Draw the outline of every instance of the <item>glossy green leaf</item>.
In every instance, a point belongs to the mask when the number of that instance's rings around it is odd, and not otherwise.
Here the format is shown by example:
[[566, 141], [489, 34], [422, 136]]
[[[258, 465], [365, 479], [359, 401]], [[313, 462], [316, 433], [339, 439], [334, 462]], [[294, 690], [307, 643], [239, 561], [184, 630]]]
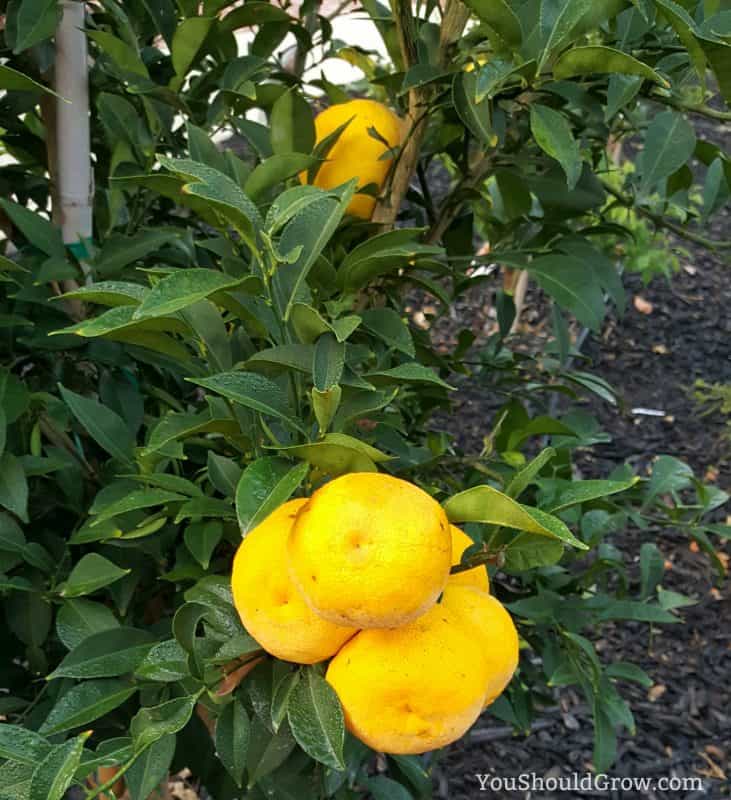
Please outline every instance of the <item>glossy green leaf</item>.
[[57, 0], [11, 0], [7, 9], [7, 28], [8, 32], [12, 31], [12, 45], [14, 55], [27, 50], [54, 35], [58, 18], [61, 10]]
[[223, 537], [223, 527], [221, 523], [215, 520], [195, 522], [188, 525], [184, 533], [184, 541], [188, 550], [204, 569], [208, 569], [213, 552]]
[[283, 93], [273, 105], [270, 116], [271, 140], [272, 148], [275, 154], [284, 154], [297, 153], [310, 154], [315, 144], [315, 130], [311, 107], [307, 101], [296, 90], [290, 90]]
[[214, 22], [212, 17], [193, 16], [182, 21], [176, 28], [172, 38], [171, 49], [172, 63], [176, 76], [171, 82], [171, 88], [177, 90], [182, 86], [186, 73], [193, 63]]
[[373, 333], [391, 347], [413, 358], [415, 357], [415, 349], [412, 337], [407, 324], [395, 310], [385, 307], [366, 310], [361, 314], [363, 326]]
[[114, 458], [127, 464], [131, 463], [132, 451], [134, 442], [127, 425], [114, 411], [94, 399], [85, 397], [59, 385], [62, 398], [78, 422], [94, 441]]
[[89, 731], [52, 748], [36, 768], [31, 779], [29, 791], [29, 800], [62, 800], [71, 784], [82, 757], [85, 742], [92, 733]]
[[130, 569], [123, 569], [97, 553], [86, 553], [76, 564], [72, 570], [61, 592], [61, 596], [71, 598], [90, 594], [117, 581], [129, 573]]
[[578, 145], [573, 136], [572, 130], [564, 115], [547, 106], [533, 103], [530, 108], [530, 118], [531, 130], [536, 142], [545, 153], [560, 163], [566, 175], [569, 191], [574, 189], [582, 173], [581, 154]]
[[279, 385], [259, 374], [243, 371], [233, 371], [218, 374], [207, 378], [189, 378], [190, 381], [226, 398], [263, 414], [284, 420], [299, 430], [301, 425], [294, 417], [287, 397]]
[[59, 698], [49, 713], [40, 729], [41, 734], [49, 736], [86, 725], [114, 710], [137, 691], [137, 687], [126, 682], [116, 679], [99, 679], [86, 681], [72, 687]]
[[289, 699], [287, 715], [292, 732], [297, 742], [308, 755], [333, 769], [340, 770], [344, 769], [343, 749], [345, 733], [343, 710], [334, 691], [321, 675], [311, 668], [305, 668]]
[[101, 507], [91, 523], [92, 528], [116, 516], [134, 511], [187, 500], [187, 496], [165, 490], [153, 488], [144, 488], [131, 492], [117, 501]]
[[0, 89], [11, 91], [22, 91], [26, 92], [56, 94], [51, 89], [35, 81], [26, 75], [3, 63], [0, 67]]
[[658, 183], [672, 174], [689, 160], [695, 149], [696, 139], [693, 127], [687, 119], [679, 113], [669, 110], [653, 116], [645, 134], [644, 148], [638, 160], [638, 170], [641, 176], [640, 191], [646, 193], [656, 187]]
[[199, 694], [186, 697], [173, 699], [152, 707], [144, 707], [134, 716], [130, 725], [130, 732], [136, 752], [140, 752], [165, 736], [175, 734], [188, 724], [199, 696]]
[[324, 334], [317, 341], [314, 349], [312, 371], [314, 385], [317, 390], [324, 392], [336, 386], [340, 381], [345, 363], [345, 345], [337, 340], [332, 334]]
[[328, 433], [319, 441], [308, 444], [279, 448], [279, 451], [302, 459], [324, 472], [331, 475], [337, 475], [349, 472], [373, 472], [377, 471], [376, 463], [386, 461], [390, 457], [370, 445], [352, 437], [341, 433]]
[[64, 658], [60, 664], [46, 679], [50, 680], [61, 678], [75, 678], [80, 679], [114, 677], [133, 672], [148, 652], [155, 640], [150, 632], [134, 628], [117, 626], [91, 634], [85, 638]]
[[42, 736], [34, 731], [21, 726], [5, 723], [0, 726], [0, 758], [7, 759], [28, 765], [35, 766], [46, 757], [52, 745]]
[[89, 637], [100, 632], [119, 627], [119, 623], [113, 612], [106, 606], [100, 603], [83, 599], [68, 599], [63, 604], [58, 612], [56, 619], [56, 632], [59, 638], [67, 649], [72, 650]]
[[643, 62], [621, 51], [608, 47], [597, 45], [571, 48], [561, 55], [554, 66], [554, 76], [561, 80], [580, 75], [586, 75], [595, 73], [604, 74], [608, 73], [613, 74], [634, 75], [651, 80], [663, 86], [668, 87], [668, 82], [654, 70]]
[[556, 505], [549, 509], [551, 513], [555, 514], [577, 504], [588, 502], [626, 491], [636, 485], [639, 479], [635, 477], [624, 481], [602, 480], [578, 480], [573, 482], [559, 494]]
[[575, 315], [581, 323], [594, 330], [599, 330], [605, 313], [605, 305], [601, 289], [594, 275], [590, 265], [574, 257], [555, 254], [536, 257], [529, 265], [529, 271], [539, 285], [554, 298], [560, 306]]
[[0, 506], [14, 513], [24, 522], [28, 523], [28, 484], [25, 472], [20, 461], [10, 452], [4, 452], [0, 457]]
[[[313, 157], [305, 154], [305, 152], [277, 151], [276, 154], [263, 161], [252, 171], [244, 186], [244, 190], [251, 198], [255, 200], [268, 190], [310, 168], [317, 161]], [[302, 204], [309, 204], [313, 198], [308, 194]], [[275, 219], [273, 221], [275, 225], [282, 224]]]
[[23, 206], [0, 197], [0, 206], [13, 223], [33, 246], [47, 255], [63, 260], [65, 256], [65, 250], [59, 229], [39, 214]]
[[433, 370], [417, 362], [409, 362], [392, 368], [369, 373], [365, 377], [370, 381], [376, 383], [420, 383], [432, 384], [450, 390], [454, 390], [454, 388], [441, 379]]
[[170, 639], [154, 645], [150, 648], [143, 660], [139, 663], [135, 670], [135, 675], [146, 680], [165, 682], [172, 682], [180, 680], [188, 676], [189, 672], [186, 652], [175, 639]]
[[499, 34], [506, 43], [514, 47], [518, 46], [522, 40], [523, 34], [520, 22], [507, 0], [466, 0], [466, 4], [479, 18]]
[[250, 721], [243, 703], [237, 699], [236, 699], [224, 708], [217, 720], [215, 730], [215, 744], [217, 754], [227, 771], [238, 787], [242, 786], [243, 776], [246, 764], [250, 735]]
[[197, 268], [191, 268], [183, 270], [177, 270], [163, 279], [152, 288], [135, 311], [134, 318], [141, 319], [168, 315], [187, 307], [220, 291], [236, 287], [241, 281], [216, 270]]
[[147, 748], [137, 759], [125, 776], [125, 780], [131, 800], [148, 800], [155, 790], [159, 787], [163, 780], [167, 781], [169, 771], [176, 748], [176, 736], [170, 735], [160, 739]]
[[522, 505], [501, 492], [488, 485], [481, 485], [458, 493], [444, 503], [444, 509], [452, 523], [468, 522], [478, 522], [497, 525], [536, 534], [557, 538], [579, 549], [587, 549], [587, 546], [577, 539], [559, 519], [537, 509]]
[[307, 462], [294, 465], [278, 457], [262, 457], [253, 462], [244, 470], [236, 490], [236, 513], [241, 532], [244, 536], [283, 503], [287, 501], [306, 477], [308, 470]]
[[557, 563], [563, 555], [564, 547], [561, 541], [532, 533], [522, 532], [511, 539], [504, 552], [504, 569], [509, 572], [521, 572], [540, 567], [549, 566]]

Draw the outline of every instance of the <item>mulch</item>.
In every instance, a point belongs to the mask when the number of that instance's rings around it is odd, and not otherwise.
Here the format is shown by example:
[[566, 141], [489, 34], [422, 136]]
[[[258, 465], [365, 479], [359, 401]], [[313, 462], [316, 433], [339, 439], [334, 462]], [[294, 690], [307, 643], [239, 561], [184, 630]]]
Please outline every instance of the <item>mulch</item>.
[[[481, 791], [477, 774], [507, 778], [529, 773], [548, 779], [592, 772], [593, 727], [585, 699], [571, 690], [556, 691], [555, 706], [539, 713], [532, 733], [519, 737], [487, 711], [466, 739], [448, 748], [435, 767], [435, 797], [459, 800], [481, 797], [541, 800], [590, 797], [688, 800], [731, 797], [731, 597], [727, 580], [722, 586], [706, 557], [690, 548], [687, 538], [675, 532], [626, 530], [611, 541], [620, 548], [637, 576], [640, 543], [654, 540], [668, 561], [664, 586], [697, 599], [696, 605], [681, 609], [682, 623], [658, 628], [638, 623], [607, 624], [591, 635], [604, 661], [630, 661], [642, 666], [655, 682], [651, 689], [622, 683], [621, 693], [630, 701], [636, 724], [636, 735], [621, 734], [617, 760], [609, 777], [700, 777], [703, 789], [596, 790], [515, 790]], [[731, 268], [721, 257], [684, 242], [680, 270], [669, 282], [659, 277], [645, 287], [637, 275], [624, 275], [629, 303], [623, 319], [610, 314], [600, 334], [587, 336], [582, 351], [590, 362], [580, 367], [604, 378], [622, 393], [618, 407], [592, 397], [583, 407], [596, 416], [612, 440], [582, 454], [577, 463], [583, 478], [605, 477], [613, 467], [626, 461], [643, 473], [657, 454], [668, 454], [687, 461], [700, 476], [731, 493], [731, 445], [725, 419], [717, 414], [702, 416], [691, 391], [696, 380], [731, 383]], [[464, 452], [477, 453], [500, 403], [473, 379], [462, 378], [451, 415], [436, 417], [436, 427], [450, 431]], [[438, 327], [436, 336], [447, 340], [466, 323], [483, 338], [494, 324], [490, 297], [497, 287], [497, 279], [467, 294], [452, 321]], [[529, 290], [521, 337], [534, 340], [534, 349], [548, 336], [544, 300], [538, 291]], [[725, 209], [710, 231], [718, 238], [731, 239], [731, 209]], [[653, 416], [636, 412], [639, 408], [663, 413]]]

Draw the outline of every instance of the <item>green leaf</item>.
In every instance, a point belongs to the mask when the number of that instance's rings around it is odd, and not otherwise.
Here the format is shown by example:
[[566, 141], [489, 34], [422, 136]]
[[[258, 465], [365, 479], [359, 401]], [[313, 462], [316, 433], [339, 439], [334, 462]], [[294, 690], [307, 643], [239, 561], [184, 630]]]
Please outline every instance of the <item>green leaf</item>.
[[5, 452], [0, 457], [0, 505], [18, 516], [23, 522], [28, 523], [28, 485], [26, 475], [21, 463], [11, 452]]
[[386, 461], [390, 457], [364, 442], [342, 433], [329, 433], [317, 442], [280, 448], [280, 452], [303, 459], [327, 474], [336, 475], [352, 472], [366, 471], [371, 472], [377, 471], [376, 463]]
[[4, 64], [0, 65], [0, 89], [10, 91], [24, 91], [38, 93], [45, 93], [56, 96], [58, 95], [49, 88], [39, 83], [22, 73]]
[[22, 530], [15, 520], [8, 514], [0, 512], [0, 551], [22, 555], [26, 542], [25, 536]]
[[366, 779], [366, 786], [373, 800], [412, 800], [412, 794], [400, 783], [383, 775], [378, 775]]
[[236, 785], [240, 788], [242, 784], [249, 744], [251, 725], [243, 703], [236, 698], [224, 708], [217, 720], [215, 731], [215, 744], [217, 755]]
[[340, 404], [342, 396], [342, 390], [340, 386], [334, 386], [327, 390], [323, 391], [313, 388], [311, 396], [312, 407], [318, 423], [318, 427], [321, 434], [325, 434], [333, 420]]
[[136, 752], [140, 752], [165, 736], [174, 734], [181, 730], [189, 721], [199, 697], [200, 693], [181, 698], [176, 698], [153, 707], [145, 707], [139, 710], [132, 720], [130, 726], [130, 732]]
[[693, 472], [690, 466], [676, 458], [665, 455], [658, 457], [653, 466], [643, 505], [646, 508], [660, 495], [678, 491], [690, 486], [693, 476]]
[[[51, 748], [51, 744], [42, 736], [34, 731], [23, 727], [7, 723], [3, 723], [0, 727], [0, 758], [6, 759], [33, 766], [37, 766], [38, 762], [45, 758]], [[0, 786], [0, 791], [4, 788]]]
[[278, 385], [266, 377], [255, 373], [243, 371], [234, 371], [216, 374], [208, 378], [189, 378], [190, 381], [235, 402], [252, 409], [257, 412], [284, 420], [297, 429], [301, 431], [301, 425], [295, 418], [291, 409], [286, 395]]
[[190, 268], [177, 270], [163, 279], [152, 288], [135, 311], [134, 319], [143, 319], [168, 315], [194, 304], [218, 292], [238, 286], [242, 280], [230, 276], [216, 270], [200, 268]]
[[640, 549], [640, 572], [641, 578], [640, 599], [645, 600], [649, 599], [654, 593], [656, 588], [661, 581], [664, 573], [665, 565], [665, 560], [662, 554], [655, 544], [650, 542], [644, 542]]
[[7, 10], [8, 14], [7, 25], [14, 33], [13, 51], [16, 55], [53, 36], [55, 32], [60, 11], [57, 0], [11, 0]]
[[137, 510], [145, 509], [174, 502], [182, 502], [188, 499], [187, 496], [161, 489], [145, 488], [133, 491], [116, 501], [95, 510], [98, 512], [91, 524], [92, 528], [116, 516]]
[[170, 86], [175, 92], [181, 88], [188, 70], [192, 65], [215, 20], [210, 17], [191, 16], [178, 24], [172, 37], [171, 52], [172, 63], [176, 76], [170, 82]]
[[186, 678], [189, 674], [187, 654], [175, 639], [170, 639], [154, 645], [140, 663], [135, 670], [135, 675], [146, 680], [165, 682], [173, 682]]
[[578, 145], [573, 136], [572, 129], [564, 115], [546, 106], [533, 103], [530, 108], [530, 120], [531, 130], [536, 142], [545, 153], [560, 163], [566, 175], [569, 190], [573, 190], [582, 174], [581, 154]]
[[332, 323], [325, 320], [315, 308], [303, 303], [295, 303], [292, 309], [291, 319], [292, 325], [299, 339], [306, 344], [313, 344], [321, 334], [329, 332], [333, 333], [339, 341], [345, 341], [360, 323], [361, 317], [354, 315], [344, 317]]
[[376, 335], [389, 346], [413, 358], [415, 357], [415, 349], [412, 337], [407, 324], [395, 310], [388, 308], [373, 308], [361, 313], [363, 326]]
[[211, 557], [216, 547], [222, 539], [224, 533], [222, 524], [214, 520], [203, 522], [194, 522], [188, 525], [184, 534], [184, 541], [188, 550], [204, 569], [208, 569]]
[[452, 86], [452, 101], [459, 117], [468, 130], [486, 147], [493, 147], [496, 142], [496, 135], [492, 125], [492, 107], [491, 100], [485, 96], [477, 103], [477, 84], [478, 78], [474, 72], [462, 72], [456, 74]]
[[481, 485], [464, 491], [453, 496], [442, 505], [451, 522], [477, 522], [502, 526], [559, 539], [579, 549], [588, 549], [586, 545], [576, 538], [560, 520], [539, 510], [522, 505], [501, 492], [488, 485]]
[[326, 680], [313, 669], [304, 669], [290, 697], [287, 714], [292, 732], [297, 742], [307, 754], [316, 760], [335, 770], [345, 770], [343, 751], [345, 732], [343, 711], [337, 696]]
[[63, 603], [56, 617], [56, 633], [66, 648], [72, 650], [91, 635], [118, 627], [119, 623], [113, 612], [106, 606], [100, 603], [82, 599], [69, 599]]
[[32, 245], [49, 256], [65, 260], [65, 250], [59, 229], [39, 214], [19, 204], [0, 198], [0, 205], [12, 222]]
[[52, 748], [36, 768], [30, 782], [29, 800], [62, 800], [74, 779], [74, 775], [80, 764], [84, 748], [84, 744], [91, 734], [89, 731]]
[[104, 557], [96, 553], [88, 553], [77, 562], [69, 576], [61, 592], [61, 596], [71, 598], [90, 594], [116, 581], [130, 573], [130, 569], [122, 569]]
[[645, 135], [644, 147], [638, 159], [638, 170], [641, 176], [640, 191], [645, 194], [656, 187], [658, 183], [668, 177], [681, 167], [686, 164], [694, 152], [696, 141], [695, 133], [692, 125], [684, 116], [671, 110], [653, 116]]
[[113, 677], [134, 671], [150, 649], [155, 640], [150, 632], [130, 627], [114, 627], [92, 634], [87, 637], [64, 658], [61, 663], [46, 679], [50, 680], [61, 678], [75, 678], [79, 679]]
[[97, 43], [103, 54], [109, 57], [122, 72], [140, 76], [149, 80], [149, 73], [136, 48], [110, 33], [103, 31], [90, 30], [86, 32], [88, 38]]
[[450, 390], [454, 390], [454, 388], [441, 379], [433, 370], [417, 362], [409, 362], [392, 368], [369, 373], [365, 375], [367, 379], [375, 383], [421, 383], [432, 384]]
[[593, 705], [594, 739], [593, 761], [595, 770], [599, 773], [605, 773], [616, 759], [617, 751], [617, 736], [612, 722], [603, 706], [599, 697], [595, 697]]
[[722, 96], [727, 104], [731, 103], [731, 44], [717, 39], [713, 39], [703, 36], [697, 36], [698, 41], [701, 46], [710, 65], [716, 77]]
[[523, 532], [511, 539], [505, 551], [505, 559], [504, 568], [508, 571], [519, 572], [555, 564], [561, 559], [564, 549], [562, 542], [558, 540], [535, 534]]
[[523, 36], [520, 22], [507, 0], [466, 0], [466, 5], [484, 22], [491, 28], [510, 46], [516, 47], [521, 43]]
[[71, 391], [59, 384], [59, 390], [64, 401], [78, 422], [87, 432], [95, 442], [114, 458], [129, 465], [132, 460], [132, 453], [134, 442], [128, 426], [122, 418], [108, 407], [91, 398], [84, 397]]
[[[255, 200], [268, 190], [310, 168], [317, 160], [311, 156], [296, 152], [282, 152], [265, 159], [254, 169], [244, 185], [244, 190], [251, 198]], [[302, 205], [307, 205], [315, 198], [309, 192], [301, 199]], [[271, 227], [279, 227], [283, 222], [273, 218], [270, 223]], [[277, 214], [270, 209], [266, 217], [269, 222], [270, 214]], [[296, 187], [303, 189], [311, 189], [314, 187]], [[315, 192], [314, 196], [321, 196], [319, 192]]]
[[638, 483], [639, 478], [634, 477], [625, 481], [595, 480], [573, 481], [565, 490], [561, 491], [556, 505], [550, 509], [551, 514], [555, 514], [575, 505], [606, 497], [618, 493], [626, 491]]
[[113, 307], [124, 305], [138, 305], [147, 294], [147, 290], [143, 285], [120, 281], [101, 281], [93, 284], [83, 286], [73, 291], [67, 292], [60, 296], [59, 299], [77, 299], [95, 304]]
[[170, 734], [155, 742], [142, 753], [125, 775], [125, 779], [131, 800], [148, 800], [155, 790], [159, 787], [163, 780], [167, 781], [169, 771], [176, 748], [176, 736]]
[[116, 679], [100, 679], [87, 681], [74, 686], [59, 698], [47, 716], [40, 730], [43, 735], [51, 736], [75, 728], [83, 726], [105, 715], [119, 706], [137, 691], [137, 687], [126, 682]]
[[323, 392], [335, 387], [340, 381], [345, 363], [345, 344], [340, 342], [331, 334], [324, 334], [318, 339], [314, 349], [312, 372], [314, 385], [317, 390]]
[[605, 306], [602, 291], [589, 265], [575, 257], [555, 254], [536, 257], [530, 264], [528, 269], [541, 287], [552, 296], [561, 307], [573, 313], [580, 322], [593, 330], [599, 330], [605, 313]]
[[645, 688], [649, 688], [653, 685], [653, 681], [647, 673], [637, 665], [626, 662], [615, 662], [607, 666], [605, 671], [607, 676], [615, 679], [629, 681], [637, 683]]
[[615, 600], [608, 603], [602, 610], [599, 616], [600, 620], [631, 620], [652, 623], [679, 623], [681, 619], [667, 611], [660, 606], [638, 601], [626, 600]]
[[236, 512], [241, 533], [245, 535], [260, 523], [290, 497], [306, 477], [308, 470], [308, 463], [300, 463], [292, 467], [291, 463], [276, 457], [262, 457], [253, 462], [244, 470], [236, 490]]
[[556, 455], [556, 449], [549, 447], [543, 450], [524, 467], [514, 475], [506, 488], [505, 494], [513, 499], [517, 499], [527, 487], [531, 484], [541, 471], [546, 464]]
[[257, 207], [234, 180], [225, 174], [206, 165], [187, 159], [173, 159], [161, 157], [160, 162], [165, 168], [190, 181], [182, 187], [183, 193], [204, 201], [206, 207], [212, 207], [232, 224], [251, 249], [256, 249], [256, 231], [263, 229], [263, 221]]
[[283, 93], [273, 105], [270, 116], [271, 143], [274, 154], [304, 153], [310, 155], [315, 143], [315, 128], [310, 105], [296, 90], [290, 90]]
[[279, 250], [283, 253], [293, 252], [298, 246], [302, 248], [294, 264], [281, 264], [275, 273], [273, 285], [276, 303], [285, 321], [289, 320], [293, 305], [301, 300], [300, 294], [311, 269], [341, 221], [356, 189], [356, 181], [354, 178], [342, 189], [338, 200], [324, 193], [321, 199], [306, 206], [293, 217], [283, 229], [279, 244]]
[[567, 39], [581, 19], [595, 4], [592, 0], [564, 0], [554, 19], [540, 59], [537, 70], [539, 74], [553, 52], [565, 44]]
[[553, 70], [555, 78], [562, 80], [579, 75], [600, 74], [612, 74], [635, 75], [651, 80], [669, 89], [669, 83], [648, 65], [621, 51], [603, 46], [586, 46], [572, 48], [563, 53], [556, 62]]

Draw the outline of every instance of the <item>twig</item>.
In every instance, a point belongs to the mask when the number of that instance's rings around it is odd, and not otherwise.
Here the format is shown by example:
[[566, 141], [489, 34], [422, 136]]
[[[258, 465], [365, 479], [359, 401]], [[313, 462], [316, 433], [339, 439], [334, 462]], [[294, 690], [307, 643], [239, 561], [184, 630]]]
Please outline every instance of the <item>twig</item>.
[[622, 205], [633, 210], [642, 216], [650, 220], [658, 227], [665, 228], [681, 238], [695, 243], [709, 250], [718, 251], [731, 249], [731, 241], [715, 240], [694, 233], [664, 217], [635, 204], [632, 198], [624, 195], [602, 180], [603, 188], [610, 194]]
[[731, 111], [724, 111], [713, 108], [704, 104], [687, 104], [670, 97], [665, 96], [655, 92], [651, 92], [647, 97], [652, 100], [673, 108], [677, 110], [695, 114], [714, 120], [727, 122], [731, 122]]

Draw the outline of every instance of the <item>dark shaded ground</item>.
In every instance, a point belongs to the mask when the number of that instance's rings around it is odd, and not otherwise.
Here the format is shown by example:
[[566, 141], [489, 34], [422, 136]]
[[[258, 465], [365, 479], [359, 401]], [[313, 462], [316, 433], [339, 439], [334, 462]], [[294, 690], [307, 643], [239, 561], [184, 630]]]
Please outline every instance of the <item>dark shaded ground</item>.
[[[696, 598], [698, 604], [682, 610], [683, 623], [650, 632], [647, 624], [605, 625], [594, 637], [605, 661], [627, 660], [640, 664], [656, 682], [650, 691], [625, 683], [621, 691], [631, 701], [637, 728], [635, 737], [624, 735], [611, 777], [695, 777], [704, 781], [701, 790], [682, 788], [607, 791], [480, 791], [477, 773], [509, 778], [528, 772], [546, 778], [591, 771], [592, 724], [583, 699], [569, 691], [557, 698], [557, 707], [539, 717], [537, 728], [529, 737], [516, 737], [500, 722], [485, 714], [467, 740], [451, 747], [438, 766], [435, 796], [458, 800], [481, 797], [534, 799], [596, 797], [619, 798], [722, 798], [731, 796], [731, 596], [728, 585], [716, 589], [713, 571], [704, 555], [691, 551], [686, 537], [665, 533], [627, 531], [613, 541], [628, 554], [639, 554], [641, 541], [655, 540], [669, 561], [665, 586]], [[699, 474], [731, 492], [731, 442], [722, 440], [725, 422], [719, 415], [701, 417], [689, 390], [698, 378], [711, 382], [731, 382], [731, 267], [702, 249], [686, 245], [691, 257], [681, 257], [682, 269], [669, 284], [660, 278], [645, 288], [636, 275], [625, 276], [629, 307], [624, 319], [609, 318], [600, 336], [588, 336], [582, 351], [591, 359], [586, 368], [622, 390], [622, 402], [618, 409], [596, 398], [586, 404], [612, 438], [609, 444], [597, 446], [579, 462], [584, 477], [603, 477], [614, 465], [627, 461], [643, 470], [653, 455], [664, 453], [687, 460]], [[497, 404], [474, 380], [461, 383], [454, 413], [437, 424], [451, 431], [466, 451], [478, 450]], [[459, 309], [460, 320], [471, 320], [475, 331], [487, 325], [490, 286], [486, 284]], [[543, 336], [544, 307], [539, 294], [529, 293], [524, 319], [539, 339]], [[727, 209], [712, 229], [716, 237], [731, 238], [731, 212]], [[651, 314], [640, 313], [632, 303], [636, 294], [653, 306]], [[662, 411], [660, 418], [631, 413], [636, 407]]]

